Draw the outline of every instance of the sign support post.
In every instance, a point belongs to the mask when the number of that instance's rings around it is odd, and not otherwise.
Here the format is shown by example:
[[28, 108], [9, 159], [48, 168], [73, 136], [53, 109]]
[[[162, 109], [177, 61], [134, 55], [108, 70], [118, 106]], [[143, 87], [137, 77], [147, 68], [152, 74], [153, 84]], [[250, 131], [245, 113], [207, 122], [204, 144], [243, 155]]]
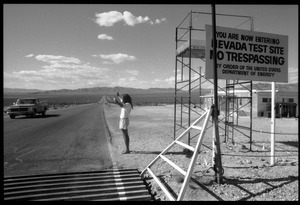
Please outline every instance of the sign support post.
[[275, 82], [272, 82], [272, 89], [271, 106], [271, 146], [270, 161], [270, 165], [275, 165], [275, 114], [276, 116], [275, 109]]
[[214, 99], [213, 114], [212, 118], [213, 130], [213, 150], [211, 150], [215, 153], [213, 154], [214, 158], [214, 168], [216, 181], [219, 185], [222, 184], [222, 172], [223, 172], [221, 159], [220, 146], [219, 134], [218, 125], [218, 116], [219, 112], [218, 107], [218, 84], [217, 69], [216, 42], [216, 22], [215, 15], [216, 17], [215, 10], [215, 6], [216, 5], [212, 4], [212, 21], [213, 28], [212, 26], [213, 40], [213, 59], [214, 79]]

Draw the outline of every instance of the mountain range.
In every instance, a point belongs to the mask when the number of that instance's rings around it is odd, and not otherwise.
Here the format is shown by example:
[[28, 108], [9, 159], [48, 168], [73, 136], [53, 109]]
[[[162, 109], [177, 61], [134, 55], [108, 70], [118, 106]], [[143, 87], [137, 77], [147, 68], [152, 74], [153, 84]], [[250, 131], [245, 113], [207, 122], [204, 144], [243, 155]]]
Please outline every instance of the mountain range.
[[50, 90], [45, 91], [43, 90], [33, 89], [29, 89], [9, 88], [4, 88], [4, 93], [22, 93], [41, 94], [76, 94], [91, 93], [112, 94], [117, 93], [115, 92], [124, 93], [138, 94], [141, 93], [167, 93], [174, 92], [174, 88], [154, 88], [144, 89], [125, 87], [95, 87], [91, 88], [83, 88], [71, 90], [71, 89]]
[[[44, 91], [45, 90], [32, 89], [10, 88], [4, 88], [3, 91], [5, 93], [18, 93], [51, 94], [79, 94], [90, 93], [113, 94], [117, 92], [122, 93], [140, 94], [143, 93], [171, 93], [175, 92], [175, 88], [156, 88], [142, 89], [138, 88], [122, 87], [95, 87], [91, 88], [83, 88], [71, 90], [71, 89], [50, 90]], [[291, 83], [287, 84], [276, 84], [276, 89], [280, 91], [298, 91], [298, 83]], [[271, 90], [271, 84], [269, 83], [253, 83], [253, 89], [262, 90]], [[210, 91], [210, 89], [202, 89], [205, 91]], [[197, 92], [198, 90], [196, 89], [192, 92]]]
[[[297, 93], [298, 89], [298, 83], [281, 84], [277, 83], [276, 86], [276, 90], [285, 92], [286, 91], [296, 91]], [[258, 84], [253, 84], [252, 89], [261, 90], [271, 90], [272, 88], [271, 89], [271, 85], [270, 83], [266, 84], [268, 83], [256, 83]]]

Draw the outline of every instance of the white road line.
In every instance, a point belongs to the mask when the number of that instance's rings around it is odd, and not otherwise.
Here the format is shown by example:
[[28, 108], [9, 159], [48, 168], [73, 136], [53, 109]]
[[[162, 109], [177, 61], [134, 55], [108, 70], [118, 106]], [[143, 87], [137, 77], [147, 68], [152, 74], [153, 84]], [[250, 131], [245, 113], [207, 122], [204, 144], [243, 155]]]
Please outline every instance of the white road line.
[[110, 134], [107, 132], [110, 132], [109, 129], [105, 114], [105, 110], [104, 106], [105, 106], [103, 102], [102, 105], [99, 106], [102, 106], [103, 110], [103, 115], [105, 123], [104, 129], [106, 129], [105, 132], [106, 133], [108, 143], [107, 143], [111, 159], [112, 159], [113, 169], [116, 169], [117, 168], [117, 164], [114, 156], [111, 143], [110, 138], [113, 136], [107, 136], [108, 135]]
[[114, 176], [115, 184], [117, 187], [119, 198], [119, 200], [124, 201], [128, 200], [127, 199], [127, 197], [125, 197], [126, 192], [125, 192], [124, 188], [124, 184], [122, 182], [121, 176], [119, 172], [120, 171], [114, 171]]

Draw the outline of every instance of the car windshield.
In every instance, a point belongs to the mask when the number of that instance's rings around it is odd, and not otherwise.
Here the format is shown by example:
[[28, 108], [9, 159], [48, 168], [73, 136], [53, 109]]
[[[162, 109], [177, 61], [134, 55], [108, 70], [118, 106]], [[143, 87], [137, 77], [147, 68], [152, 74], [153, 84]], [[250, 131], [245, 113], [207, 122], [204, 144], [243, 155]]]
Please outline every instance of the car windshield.
[[17, 104], [35, 104], [35, 99], [19, 99], [17, 102]]

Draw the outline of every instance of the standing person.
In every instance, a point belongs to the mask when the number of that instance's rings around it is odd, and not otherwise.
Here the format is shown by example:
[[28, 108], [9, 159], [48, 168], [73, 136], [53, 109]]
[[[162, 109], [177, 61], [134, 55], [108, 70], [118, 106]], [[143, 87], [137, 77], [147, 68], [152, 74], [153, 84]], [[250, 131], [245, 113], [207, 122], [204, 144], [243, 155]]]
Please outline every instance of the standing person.
[[127, 94], [123, 94], [122, 99], [117, 91], [117, 100], [114, 96], [114, 102], [121, 107], [121, 110], [119, 127], [122, 131], [123, 136], [125, 143], [126, 149], [123, 153], [123, 154], [127, 154], [130, 153], [129, 145], [130, 139], [128, 133], [129, 119], [129, 115], [131, 111], [133, 108], [131, 97]]

